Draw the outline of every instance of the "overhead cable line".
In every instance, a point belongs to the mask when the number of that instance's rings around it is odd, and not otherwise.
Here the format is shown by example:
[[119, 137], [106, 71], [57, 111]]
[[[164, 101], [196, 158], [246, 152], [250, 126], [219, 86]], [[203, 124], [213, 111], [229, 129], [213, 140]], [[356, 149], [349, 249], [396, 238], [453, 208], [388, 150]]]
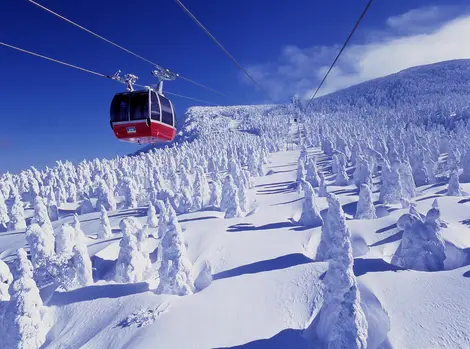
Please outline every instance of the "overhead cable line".
[[178, 5], [187, 13], [189, 17], [195, 21], [195, 22], [209, 37], [232, 61], [248, 78], [252, 81], [269, 100], [274, 101], [271, 97], [261, 86], [243, 67], [225, 48], [209, 31], [185, 6], [180, 0], [175, 0]]
[[[32, 0], [26, 0], [44, 10], [69, 23], [86, 32], [114, 46], [154, 66], [158, 66], [158, 64], [118, 44], [90, 30], [69, 19], [38, 3]], [[176, 73], [176, 76], [181, 79], [198, 86], [206, 89], [223, 96], [227, 96], [225, 94], [212, 88], [181, 75]]]
[[71, 64], [58, 60], [52, 58], [36, 53], [11, 45], [7, 44], [3, 42], [0, 42], [0, 45], [22, 52], [38, 57], [54, 62], [60, 64], [76, 69], [92, 74], [102, 77], [111, 79], [111, 76], [110, 76], [103, 74], [84, 68]]
[[[37, 57], [56, 63], [76, 69], [81, 71], [101, 77], [109, 79], [125, 84], [123, 81], [114, 79], [113, 76], [108, 75], [104, 74], [88, 69], [78, 66], [65, 62], [43, 55], [30, 51], [20, 48], [0, 41], [0, 45], [6, 47]], [[166, 94], [173, 95], [178, 97], [196, 101], [208, 104], [213, 104], [206, 101], [186, 96], [179, 94], [169, 92], [165, 92]], [[144, 88], [148, 86], [136, 84], [133, 85]]]
[[329, 74], [349, 42], [362, 20], [365, 16], [371, 5], [373, 1], [374, 0], [369, 0], [369, 1], [366, 6], [349, 35], [343, 45], [327, 72], [320, 83], [312, 97], [307, 105], [307, 110], [314, 98], [315, 98], [321, 87], [327, 78]]

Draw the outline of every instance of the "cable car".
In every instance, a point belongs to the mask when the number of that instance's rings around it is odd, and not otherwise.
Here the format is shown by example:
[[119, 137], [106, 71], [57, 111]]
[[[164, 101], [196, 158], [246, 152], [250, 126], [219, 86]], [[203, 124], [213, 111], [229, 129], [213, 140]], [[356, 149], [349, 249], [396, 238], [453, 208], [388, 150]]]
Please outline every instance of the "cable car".
[[110, 110], [110, 125], [115, 135], [119, 140], [139, 144], [152, 144], [162, 142], [169, 142], [173, 141], [176, 135], [176, 118], [173, 105], [170, 100], [163, 95], [163, 80], [175, 80], [176, 74], [158, 66], [151, 73], [160, 80], [155, 90], [145, 85], [145, 90], [135, 91], [133, 87], [138, 77], [132, 74], [126, 74], [124, 78], [120, 77], [120, 70], [109, 78], [125, 83], [127, 86], [127, 92], [117, 93], [112, 100]]

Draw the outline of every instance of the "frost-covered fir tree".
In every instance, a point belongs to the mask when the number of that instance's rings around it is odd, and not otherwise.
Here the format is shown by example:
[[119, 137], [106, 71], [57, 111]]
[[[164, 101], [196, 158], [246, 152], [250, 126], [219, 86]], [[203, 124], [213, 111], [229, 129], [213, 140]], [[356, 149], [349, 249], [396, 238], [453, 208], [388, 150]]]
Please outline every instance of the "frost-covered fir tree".
[[9, 221], [8, 210], [8, 209], [5, 203], [5, 199], [2, 192], [0, 190], [0, 231], [4, 231], [7, 229]]
[[[59, 216], [58, 206], [55, 197], [52, 190], [49, 190], [47, 194], [46, 203], [47, 201], [48, 214], [50, 218], [51, 221], [55, 221], [58, 220]], [[81, 210], [81, 204], [79, 208], [81, 214], [92, 212], [94, 211], [94, 210], [93, 206], [90, 201], [91, 210], [90, 208], [88, 211]]]
[[196, 173], [193, 190], [192, 209], [193, 211], [197, 211], [202, 209], [207, 201], [208, 188], [206, 188], [207, 181], [204, 174], [203, 170], [198, 167], [196, 169]]
[[427, 171], [428, 176], [429, 178], [429, 182], [431, 183], [435, 182], [436, 178], [436, 171], [437, 167], [436, 163], [433, 159], [429, 152], [425, 152], [424, 156], [425, 158], [425, 164]]
[[355, 219], [373, 219], [377, 218], [376, 215], [376, 211], [372, 199], [372, 192], [367, 184], [362, 184], [360, 189], [359, 198], [356, 211]]
[[47, 234], [51, 236], [54, 234], [53, 226], [49, 217], [48, 210], [45, 204], [43, 199], [39, 196], [36, 196], [35, 200], [34, 201], [34, 215], [31, 221], [31, 223], [35, 223], [39, 224], [42, 229], [42, 230], [47, 231]]
[[359, 155], [356, 160], [356, 168], [353, 175], [353, 181], [357, 188], [361, 188], [361, 184], [365, 184], [370, 185], [372, 184], [372, 176], [370, 167], [367, 161], [363, 157]]
[[159, 200], [158, 199], [157, 204], [159, 210], [158, 227], [157, 236], [160, 240], [162, 238], [167, 229], [168, 217], [168, 213], [167, 206], [169, 207], [170, 205], [165, 205], [164, 201]]
[[318, 261], [325, 261], [329, 259], [333, 250], [336, 237], [340, 236], [341, 237], [350, 236], [350, 231], [346, 224], [346, 220], [340, 202], [334, 194], [328, 194], [327, 200], [328, 202], [328, 211], [322, 227], [320, 243], [317, 250], [316, 259]]
[[26, 240], [30, 248], [31, 261], [34, 269], [47, 266], [53, 257], [55, 253], [55, 239], [53, 233], [47, 229], [42, 229], [40, 225], [36, 223], [33, 223], [27, 228], [26, 233]]
[[470, 183], [470, 150], [467, 150], [467, 151], [464, 157], [463, 155], [462, 161], [462, 165], [463, 171], [460, 177], [460, 182], [463, 183]]
[[138, 190], [137, 184], [135, 182], [131, 177], [126, 177], [123, 181], [123, 185], [124, 195], [125, 199], [123, 203], [123, 208], [128, 209], [133, 209], [137, 208], [138, 204], [137, 200]]
[[67, 183], [66, 188], [66, 197], [67, 195], [66, 201], [70, 203], [77, 202], [77, 196], [78, 198], [77, 192], [77, 188], [75, 184], [75, 183], [70, 181], [70, 182]]
[[460, 187], [459, 176], [457, 171], [453, 171], [451, 175], [449, 181], [446, 195], [449, 196], [462, 196], [462, 192]]
[[420, 159], [422, 160], [418, 160], [417, 164], [413, 171], [413, 176], [416, 186], [420, 186], [428, 184], [431, 182], [430, 179], [426, 165], [424, 162], [424, 159]]
[[100, 218], [100, 224], [98, 228], [97, 237], [100, 239], [107, 239], [112, 237], [112, 228], [108, 217], [107, 212], [104, 207], [101, 207]]
[[47, 331], [45, 324], [42, 319], [44, 311], [43, 304], [39, 291], [33, 278], [33, 268], [27, 257], [26, 251], [20, 248], [17, 252], [17, 257], [14, 262], [13, 273], [14, 280], [9, 290], [10, 296], [10, 301], [7, 306], [3, 321], [4, 337], [2, 341], [7, 349], [39, 349], [45, 342]]
[[210, 185], [211, 191], [209, 203], [209, 206], [213, 208], [220, 208], [221, 198], [222, 194], [222, 190], [219, 181], [212, 181]]
[[328, 337], [328, 349], [342, 349], [346, 348], [357, 349], [367, 349], [368, 329], [368, 324], [363, 310], [360, 304], [360, 295], [356, 285], [355, 284], [349, 288], [349, 289], [344, 296], [343, 302], [341, 304], [339, 313], [332, 331]]
[[186, 168], [187, 167], [181, 166], [180, 169], [180, 184], [181, 188], [184, 188], [188, 190], [191, 197], [193, 196], [193, 182], [191, 177]]
[[329, 207], [326, 221], [323, 226], [321, 240], [317, 253], [317, 260], [326, 260], [330, 264], [323, 280], [325, 286], [324, 293], [324, 301], [318, 317], [316, 332], [319, 339], [329, 348], [351, 348], [366, 349], [367, 341], [368, 325], [360, 305], [360, 298], [356, 288], [357, 284], [353, 270], [353, 256], [351, 244], [351, 234], [346, 224], [344, 215], [340, 203], [334, 195], [330, 194], [328, 198]]
[[181, 192], [177, 195], [178, 199], [178, 213], [186, 213], [191, 212], [194, 206], [193, 199], [193, 197], [191, 197], [191, 193], [189, 189], [182, 187]]
[[66, 223], [61, 226], [61, 228], [55, 236], [55, 252], [58, 256], [68, 260], [72, 256], [73, 252], [73, 247], [75, 246], [76, 238], [76, 231], [72, 226]]
[[248, 212], [249, 210], [249, 206], [250, 204], [248, 194], [248, 190], [245, 186], [245, 184], [241, 182], [238, 188], [238, 197], [241, 211], [244, 212]]
[[83, 237], [77, 236], [76, 239], [76, 243], [73, 249], [73, 257], [72, 263], [76, 273], [75, 282], [75, 286], [87, 286], [93, 284], [92, 269], [92, 265], [87, 246], [85, 241]]
[[410, 163], [407, 161], [403, 162], [398, 162], [393, 165], [398, 167], [398, 171], [400, 175], [401, 184], [404, 197], [408, 199], [416, 197], [416, 188], [414, 180]]
[[341, 162], [339, 162], [336, 174], [335, 185], [340, 186], [347, 186], [349, 183], [349, 177], [347, 174], [344, 164]]
[[382, 185], [380, 188], [380, 195], [379, 200], [386, 204], [395, 204], [400, 202], [403, 197], [403, 192], [402, 188], [400, 175], [397, 167], [390, 167], [385, 161], [382, 165]]
[[323, 221], [315, 201], [315, 195], [313, 187], [306, 180], [302, 180], [301, 184], [303, 188], [304, 193], [304, 197], [302, 205], [302, 213], [298, 223], [301, 225], [309, 227], [314, 227], [322, 225]]
[[328, 189], [325, 177], [324, 177], [323, 173], [320, 172], [319, 177], [320, 177], [320, 181], [319, 185], [318, 194], [319, 197], [327, 197], [328, 195]]
[[304, 159], [301, 157], [299, 157], [298, 162], [296, 179], [299, 186], [301, 185], [302, 180], [305, 180], [305, 168]]
[[18, 194], [17, 194], [13, 196], [13, 201], [9, 214], [9, 219], [8, 230], [11, 231], [18, 230], [22, 230], [26, 228], [26, 224], [24, 212], [23, 204]]
[[436, 203], [428, 212], [424, 220], [417, 214], [405, 214], [400, 217], [396, 225], [404, 231], [402, 239], [400, 244], [392, 259], [392, 263], [404, 268], [425, 271], [436, 271], [444, 269], [444, 261], [446, 258], [444, 241], [441, 236], [441, 232], [440, 211]]
[[98, 187], [97, 192], [98, 198], [96, 206], [96, 210], [101, 210], [101, 206], [103, 206], [106, 210], [107, 211], [111, 211], [116, 210], [116, 203], [113, 192], [111, 191], [104, 180], [101, 180]]
[[147, 212], [147, 225], [152, 228], [156, 228], [158, 225], [158, 218], [156, 212], [156, 210], [152, 203], [149, 203], [149, 206]]
[[316, 160], [313, 156], [308, 162], [307, 164], [306, 175], [306, 181], [310, 183], [311, 186], [315, 188], [319, 186], [320, 179], [318, 173], [316, 162]]
[[186, 247], [184, 241], [181, 227], [177, 219], [175, 211], [169, 207], [169, 212], [168, 229], [164, 235], [161, 242], [162, 259], [159, 271], [160, 281], [157, 291], [158, 293], [180, 295], [180, 296], [192, 294], [194, 291], [194, 279], [192, 273], [192, 265], [187, 255]]
[[141, 282], [144, 280], [148, 263], [139, 249], [139, 242], [137, 236], [138, 232], [142, 227], [138, 220], [133, 217], [125, 218], [121, 221], [120, 225], [123, 235], [120, 245], [119, 253], [115, 268], [115, 281], [123, 283], [132, 283]]
[[223, 211], [225, 211], [225, 218], [233, 218], [242, 216], [242, 212], [240, 208], [240, 204], [239, 199], [238, 190], [233, 180], [231, 175], [228, 175], [225, 180], [224, 185], [222, 190], [221, 209]]
[[[9, 301], [10, 299], [9, 291], [9, 287], [13, 280], [13, 277], [7, 264], [0, 259], [0, 303], [3, 302]], [[2, 313], [0, 313], [0, 321], [1, 323]]]
[[248, 155], [248, 170], [249, 172], [252, 177], [257, 177], [260, 175], [258, 169], [258, 163], [257, 156], [254, 150], [252, 150]]

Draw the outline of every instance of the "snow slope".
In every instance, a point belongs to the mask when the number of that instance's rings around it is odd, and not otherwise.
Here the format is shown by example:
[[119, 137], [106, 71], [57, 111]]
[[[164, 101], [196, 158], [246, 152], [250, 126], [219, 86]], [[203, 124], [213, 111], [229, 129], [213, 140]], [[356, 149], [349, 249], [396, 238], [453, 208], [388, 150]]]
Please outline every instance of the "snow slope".
[[[322, 227], [304, 227], [295, 223], [300, 216], [303, 194], [296, 189], [297, 161], [301, 152], [298, 136], [308, 139], [315, 136], [298, 126], [290, 118], [291, 128], [287, 128], [288, 116], [297, 115], [289, 106], [208, 107], [194, 107], [188, 111], [180, 141], [197, 139], [202, 142], [216, 133], [252, 134], [257, 135], [271, 132], [270, 120], [284, 118], [290, 149], [270, 154], [270, 161], [265, 168], [265, 176], [255, 178], [254, 188], [250, 189], [251, 209], [245, 217], [224, 219], [224, 213], [210, 208], [178, 215], [195, 277], [206, 262], [211, 265], [213, 280], [208, 287], [188, 296], [163, 295], [156, 292], [157, 279], [131, 284], [116, 284], [112, 279], [122, 235], [119, 224], [124, 217], [136, 217], [142, 224], [146, 221], [147, 207], [108, 211], [113, 237], [103, 240], [97, 239], [100, 212], [79, 215], [93, 265], [94, 284], [68, 291], [45, 287], [40, 291], [52, 323], [43, 348], [175, 348], [182, 349], [249, 348], [324, 348], [315, 338], [315, 326], [324, 298], [324, 278], [329, 263], [315, 261]], [[404, 233], [397, 226], [397, 219], [410, 210], [398, 204], [385, 205], [378, 202], [381, 179], [378, 174], [373, 176], [372, 195], [378, 218], [370, 220], [354, 220], [359, 195], [355, 185], [335, 186], [332, 159], [317, 146], [310, 146], [307, 155], [316, 158], [319, 169], [325, 174], [329, 192], [337, 196], [342, 206], [351, 235], [354, 264], [353, 270], [359, 286], [361, 302], [368, 324], [368, 348], [470, 348], [470, 342], [470, 224], [470, 200], [466, 197], [446, 196], [447, 172], [434, 183], [418, 187], [418, 197], [411, 199], [420, 214], [425, 215], [437, 197], [443, 222], [442, 235], [447, 257], [442, 272], [405, 270], [390, 263]], [[322, 98], [316, 105], [317, 111], [306, 116], [318, 130], [323, 117], [350, 116], [365, 105], [367, 98], [383, 92], [387, 100], [398, 91], [401, 97], [388, 104], [379, 99], [370, 99], [367, 106], [384, 118], [407, 108], [416, 114], [438, 91], [416, 97], [420, 83], [431, 80], [431, 85], [450, 80], [446, 94], [458, 110], [465, 111], [462, 97], [469, 94], [461, 79], [456, 79], [458, 70], [470, 67], [468, 61], [455, 61], [408, 70], [392, 76], [359, 85]], [[27, 246], [24, 230], [0, 232], [0, 258], [11, 264], [16, 248]], [[57, 232], [63, 223], [70, 223], [79, 203], [68, 203], [60, 206], [60, 219], [52, 223]], [[161, 244], [153, 227], [146, 248], [156, 273], [156, 248]], [[325, 217], [328, 206], [326, 198], [317, 196], [315, 200], [321, 215]], [[413, 100], [397, 87], [397, 83], [416, 94]], [[346, 173], [353, 177], [354, 167], [348, 162]], [[461, 185], [463, 192], [470, 193], [470, 182]], [[26, 208], [27, 223], [33, 214], [31, 208]], [[433, 116], [443, 110], [434, 104]], [[386, 105], [387, 112], [380, 111], [378, 105]], [[445, 116], [450, 116], [451, 109], [446, 109]], [[358, 103], [357, 95], [364, 99]]]
[[[94, 285], [67, 292], [56, 292], [46, 303], [52, 310], [56, 323], [49, 333], [46, 348], [152, 348], [156, 346], [168, 348], [223, 348], [230, 347], [263, 348], [284, 348], [291, 343], [297, 343], [295, 347], [307, 347], [301, 332], [316, 315], [322, 302], [321, 276], [327, 268], [326, 263], [314, 263], [314, 252], [319, 241], [320, 227], [309, 229], [292, 224], [289, 218], [298, 214], [300, 198], [294, 187], [297, 151], [274, 153], [268, 168], [273, 174], [257, 179], [255, 192], [258, 209], [249, 217], [224, 220], [220, 212], [206, 211], [180, 215], [179, 219], [183, 226], [191, 260], [198, 267], [203, 260], [209, 260], [213, 266], [214, 281], [209, 287], [192, 296], [186, 297], [155, 295], [148, 283], [122, 285], [100, 280]], [[467, 260], [458, 269], [436, 273], [427, 273], [412, 271], [399, 271], [387, 262], [397, 246], [396, 235], [401, 234], [393, 225], [405, 209], [396, 209], [388, 216], [370, 221], [347, 220], [353, 234], [353, 246], [356, 256], [354, 269], [360, 283], [372, 293], [373, 297], [363, 297], [366, 306], [376, 307], [378, 300], [390, 318], [390, 330], [387, 335], [390, 347], [437, 348], [447, 347], [466, 348], [469, 344], [470, 325], [468, 321], [470, 303], [466, 301], [470, 287], [470, 268]], [[96, 246], [94, 240], [98, 223], [97, 213], [81, 216], [82, 228], [90, 238], [89, 247], [94, 257], [95, 274], [104, 274], [116, 258], [119, 233], [115, 228], [115, 238]], [[458, 224], [458, 233], [444, 232], [445, 238], [461, 248], [470, 246], [470, 227], [457, 222], [470, 218], [470, 202], [459, 203], [459, 198], [442, 198], [443, 219]], [[353, 187], [329, 187], [339, 196], [345, 212], [349, 216], [358, 197]], [[155, 309], [158, 314], [154, 323], [139, 328], [139, 321], [126, 323], [128, 316], [142, 309], [146, 311]], [[1, 233], [1, 250], [5, 251], [24, 242], [24, 234]], [[425, 190], [419, 198], [418, 210], [426, 212], [440, 187]], [[123, 210], [110, 215], [113, 228], [124, 216], [135, 215], [136, 211]], [[319, 207], [324, 213], [326, 206], [325, 198], [317, 198]], [[319, 150], [312, 150], [320, 158]]]

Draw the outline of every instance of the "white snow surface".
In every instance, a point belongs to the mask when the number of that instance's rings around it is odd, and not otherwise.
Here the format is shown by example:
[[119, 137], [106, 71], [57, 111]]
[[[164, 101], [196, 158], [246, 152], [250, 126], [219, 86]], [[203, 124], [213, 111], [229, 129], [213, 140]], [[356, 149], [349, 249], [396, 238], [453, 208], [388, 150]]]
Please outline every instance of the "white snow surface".
[[[51, 295], [48, 289], [42, 289], [42, 296], [53, 314], [55, 324], [49, 332], [45, 348], [155, 348], [225, 348], [241, 346], [252, 347], [286, 348], [289, 343], [297, 343], [296, 348], [309, 348], [300, 335], [319, 311], [323, 300], [321, 275], [327, 270], [327, 264], [313, 261], [320, 236], [321, 227], [309, 229], [294, 225], [290, 219], [301, 213], [302, 195], [294, 189], [298, 151], [273, 153], [267, 169], [272, 175], [256, 178], [254, 192], [258, 207], [255, 213], [244, 218], [223, 219], [223, 212], [205, 211], [179, 215], [190, 259], [197, 273], [204, 261], [211, 263], [214, 280], [208, 287], [194, 295], [181, 297], [154, 294], [151, 283], [122, 284], [101, 280], [92, 285], [67, 292], [58, 291]], [[366, 287], [378, 300], [390, 318], [390, 330], [387, 335], [388, 346], [395, 348], [469, 348], [470, 328], [468, 317], [470, 310], [470, 267], [465, 265], [450, 271], [431, 273], [412, 271], [396, 271], [396, 267], [388, 264], [400, 241], [394, 238], [399, 232], [394, 223], [407, 209], [396, 209], [388, 216], [372, 220], [352, 220], [358, 196], [354, 186], [338, 187], [331, 185], [329, 191], [336, 192], [348, 219], [355, 258], [355, 273], [362, 288]], [[82, 229], [88, 237], [89, 252], [100, 276], [111, 270], [119, 250], [120, 233], [116, 231], [121, 219], [135, 214], [135, 210], [120, 210], [109, 214], [114, 236], [109, 240], [95, 241], [100, 222], [98, 212], [79, 216]], [[460, 203], [460, 197], [441, 196], [439, 202], [443, 220], [451, 223], [441, 231], [448, 247], [463, 254], [470, 245], [470, 227], [459, 222], [470, 218], [470, 202]], [[7, 261], [11, 251], [25, 243], [24, 232], [0, 233], [0, 254]], [[165, 307], [151, 323], [140, 327], [124, 321], [134, 312]], [[425, 214], [441, 187], [421, 187], [416, 209]], [[63, 222], [72, 222], [73, 215], [52, 223], [57, 232]], [[326, 198], [315, 198], [322, 214], [327, 207]], [[159, 245], [159, 241], [150, 237], [149, 252]], [[322, 159], [317, 149], [309, 151]], [[470, 190], [469, 184], [461, 184], [466, 191]], [[349, 188], [355, 193], [340, 194]], [[145, 225], [146, 218], [144, 214], [139, 220]], [[362, 303], [369, 299], [361, 293]], [[375, 299], [370, 306], [377, 307]]]
[[[115, 267], [120, 251], [122, 219], [132, 217], [143, 226], [147, 223], [148, 206], [143, 205], [132, 192], [114, 199], [104, 180], [97, 193], [109, 219], [109, 237], [98, 239], [101, 213], [88, 211], [78, 216], [93, 267], [94, 284], [67, 291], [46, 284], [40, 291], [44, 306], [48, 331], [43, 349], [159, 348], [194, 349], [239, 348], [300, 349], [327, 348], [315, 338], [315, 328], [324, 298], [324, 278], [329, 262], [315, 261], [322, 226], [300, 226], [304, 194], [297, 184], [297, 166], [303, 138], [308, 144], [308, 157], [316, 159], [316, 170], [312, 170], [313, 162], [307, 166], [306, 179], [314, 187], [316, 207], [324, 222], [328, 207], [326, 194], [331, 193], [339, 200], [350, 233], [354, 260], [353, 271], [360, 295], [360, 306], [367, 322], [367, 349], [415, 348], [470, 348], [470, 199], [470, 183], [463, 180], [460, 186], [463, 196], [447, 196], [448, 172], [434, 182], [416, 188], [416, 197], [406, 198], [407, 208], [402, 207], [401, 189], [390, 193], [391, 199], [389, 204], [379, 203], [381, 177], [373, 166], [354, 176], [354, 161], [345, 165], [344, 171], [350, 180], [349, 185], [336, 185], [331, 155], [340, 148], [345, 153], [355, 152], [353, 143], [344, 145], [345, 139], [335, 145], [330, 139], [320, 139], [318, 123], [310, 130], [291, 123], [290, 133], [298, 136], [287, 148], [269, 155], [270, 161], [264, 165], [264, 176], [253, 177], [254, 186], [246, 190], [250, 200], [250, 210], [235, 218], [224, 218], [225, 213], [214, 207], [177, 215], [186, 252], [196, 285], [194, 294], [182, 296], [158, 294], [159, 276], [159, 228], [150, 226], [144, 247], [139, 245], [139, 254], [151, 256], [147, 282], [115, 283]], [[397, 225], [398, 219], [411, 210], [425, 216], [437, 197], [441, 214], [441, 235], [445, 245], [444, 271], [432, 272], [405, 270], [390, 263], [404, 235]], [[208, 137], [212, 131], [259, 134], [270, 130], [263, 127], [263, 117], [290, 110], [283, 106], [241, 106], [243, 107], [190, 108], [179, 141]], [[356, 98], [372, 88], [378, 96], [367, 103], [373, 110], [382, 99], [374, 86], [382, 82], [378, 79], [370, 85], [363, 85], [319, 99], [314, 105], [318, 113], [329, 113], [343, 121], [342, 107], [354, 118], [367, 99]], [[18, 230], [0, 231], [0, 257], [11, 269], [18, 248], [29, 250], [22, 225], [23, 213], [17, 200], [13, 216], [18, 216]], [[369, 183], [377, 219], [354, 219], [360, 194], [353, 177], [360, 183]], [[59, 219], [51, 222], [57, 238], [63, 224], [72, 224], [81, 202], [59, 203]], [[406, 102], [414, 103], [413, 96], [403, 94], [392, 110], [383, 111], [386, 118], [407, 107]], [[441, 147], [440, 161], [448, 157], [446, 144], [434, 145], [431, 138], [428, 155]], [[470, 118], [469, 108], [455, 111], [453, 122]], [[24, 217], [28, 225], [34, 214], [33, 208], [25, 204]], [[395, 75], [398, 82], [414, 71], [410, 70]], [[410, 79], [407, 86], [413, 92], [419, 81]], [[459, 108], [468, 100], [467, 95], [458, 96]], [[460, 65], [451, 62], [444, 65], [450, 72]], [[424, 114], [414, 111], [411, 120], [421, 120]], [[81, 201], [96, 207], [97, 197]], [[431, 92], [428, 98], [421, 98], [421, 105], [435, 97]], [[322, 187], [318, 188], [317, 169], [322, 178]], [[10, 188], [0, 188], [6, 199]], [[120, 208], [130, 197], [127, 207], [139, 207], [127, 209]], [[0, 302], [0, 318], [6, 303]], [[335, 167], [341, 167], [337, 153]], [[435, 72], [435, 67], [429, 66], [426, 71]], [[219, 180], [225, 178], [226, 172], [219, 174]], [[7, 274], [5, 265], [1, 264], [3, 274]], [[470, 72], [470, 61], [464, 64]], [[398, 178], [391, 176], [386, 184]], [[261, 167], [251, 171], [263, 172]]]

